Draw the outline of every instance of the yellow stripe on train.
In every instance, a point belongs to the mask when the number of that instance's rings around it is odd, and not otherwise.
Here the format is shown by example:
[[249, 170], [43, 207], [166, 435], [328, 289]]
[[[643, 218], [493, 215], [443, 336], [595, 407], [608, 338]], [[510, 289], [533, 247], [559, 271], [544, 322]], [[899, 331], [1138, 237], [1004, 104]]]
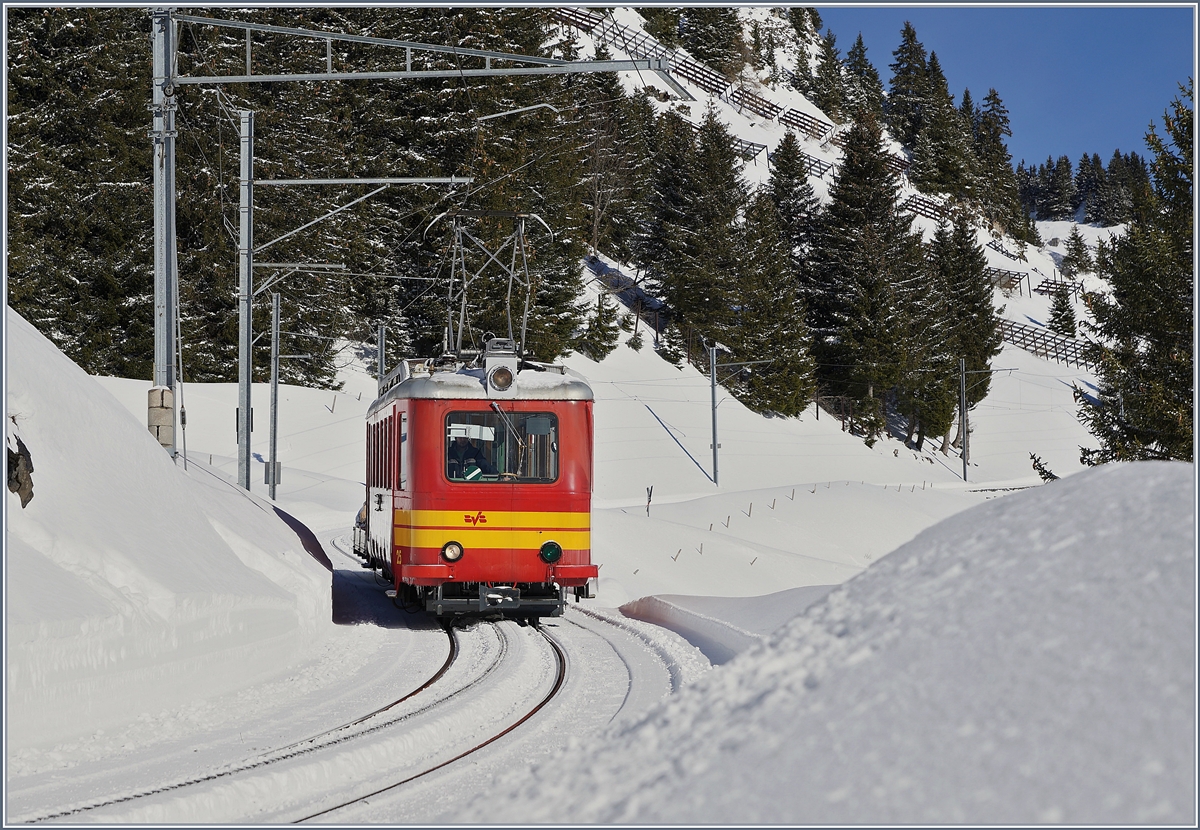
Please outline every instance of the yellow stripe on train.
[[395, 544], [407, 548], [439, 548], [448, 541], [454, 540], [467, 548], [510, 549], [538, 549], [546, 540], [553, 540], [567, 550], [590, 550], [590, 530], [574, 530], [568, 531], [550, 530], [478, 529], [412, 528], [400, 526], [395, 528]]
[[509, 528], [556, 528], [590, 530], [590, 511], [571, 512], [483, 511], [447, 510], [417, 510], [413, 511], [395, 510], [394, 520], [396, 527], [407, 526], [415, 528], [443, 527], [450, 528], [472, 528], [485, 529], [490, 527]]

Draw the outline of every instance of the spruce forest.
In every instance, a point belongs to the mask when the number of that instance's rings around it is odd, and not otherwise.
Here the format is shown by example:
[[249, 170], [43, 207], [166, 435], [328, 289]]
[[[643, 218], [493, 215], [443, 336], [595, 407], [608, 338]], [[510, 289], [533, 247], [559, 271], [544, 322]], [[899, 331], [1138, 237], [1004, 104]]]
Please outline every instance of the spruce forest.
[[[1078, 393], [1080, 413], [1102, 446], [1083, 450], [1085, 460], [1192, 457], [1192, 87], [1189, 81], [1148, 140], [1149, 157], [1122, 151], [1013, 167], [1008, 112], [999, 93], [952, 95], [937, 58], [906, 24], [889, 61], [876, 67], [859, 38], [844, 55], [814, 9], [780, 9], [772, 27], [743, 25], [736, 8], [640, 8], [648, 33], [733, 79], [748, 73], [802, 93], [841, 129], [844, 153], [824, 204], [813, 193], [808, 160], [793, 132], [771, 150], [769, 181], [753, 190], [741, 172], [747, 161], [710, 104], [690, 102], [690, 122], [653, 87], [630, 91], [614, 73], [521, 77], [181, 86], [178, 90], [176, 169], [183, 381], [233, 381], [237, 362], [238, 110], [254, 110], [256, 178], [473, 177], [470, 186], [391, 186], [271, 248], [275, 262], [340, 262], [345, 270], [294, 274], [281, 284], [285, 354], [308, 355], [281, 364], [284, 382], [332, 386], [344, 343], [373, 358], [376, 326], [387, 325], [389, 362], [443, 352], [450, 246], [447, 211], [517, 211], [539, 215], [554, 231], [528, 230], [529, 273], [535, 290], [526, 351], [545, 361], [576, 350], [598, 359], [614, 347], [616, 327], [629, 322], [613, 301], [584, 302], [580, 261], [596, 251], [631, 267], [643, 291], [665, 304], [651, 345], [675, 363], [690, 358], [707, 372], [706, 345], [720, 344], [724, 361], [772, 360], [726, 383], [754, 410], [795, 417], [819, 395], [851, 401], [856, 431], [872, 444], [897, 416], [912, 439], [955, 443], [960, 359], [975, 374], [968, 405], [987, 396], [986, 371], [1001, 348], [1000, 316], [976, 231], [983, 227], [1018, 249], [1041, 244], [1035, 220], [1065, 219], [1127, 228], [1110, 246], [1069, 248], [1061, 269], [1096, 272], [1113, 290], [1087, 298], [1095, 323], [1069, 321], [1060, 303], [1052, 328], [1089, 339], [1100, 382], [1097, 394]], [[149, 15], [141, 8], [8, 8], [8, 303], [90, 374], [151, 376], [153, 324]], [[180, 10], [187, 14], [569, 60], [579, 57], [578, 39], [550, 8], [382, 8]], [[322, 71], [328, 58], [339, 71], [403, 68], [404, 54], [362, 44], [320, 42], [254, 33], [254, 73]], [[369, 185], [256, 189], [255, 240], [275, 239], [371, 192]], [[177, 41], [180, 73], [215, 75], [243, 72], [247, 45], [241, 31], [183, 23]], [[487, 273], [472, 290], [467, 341], [477, 349], [488, 332], [504, 335], [506, 279]], [[898, 204], [901, 176], [948, 207], [937, 233], [925, 239]], [[494, 248], [513, 231], [510, 218], [480, 218], [472, 233]], [[420, 68], [461, 69], [469, 58], [421, 52]], [[269, 300], [255, 305], [255, 331], [269, 330]], [[893, 141], [902, 146], [908, 169], [896, 169]], [[266, 380], [267, 360], [257, 359], [256, 380]], [[539, 104], [523, 114], [478, 119]], [[777, 65], [784, 45], [796, 63]]]

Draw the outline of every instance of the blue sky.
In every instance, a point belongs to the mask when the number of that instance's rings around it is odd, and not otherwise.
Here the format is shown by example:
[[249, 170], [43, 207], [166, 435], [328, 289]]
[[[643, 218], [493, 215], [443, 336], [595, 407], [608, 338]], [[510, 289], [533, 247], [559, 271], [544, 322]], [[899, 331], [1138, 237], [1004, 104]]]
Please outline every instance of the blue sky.
[[1066, 153], [1074, 165], [1083, 153], [1098, 153], [1105, 165], [1116, 148], [1149, 155], [1143, 139], [1152, 120], [1161, 128], [1162, 113], [1194, 71], [1193, 7], [1066, 7], [916, 7], [897, 4], [877, 7], [817, 6], [824, 27], [833, 31], [843, 58], [861, 30], [869, 57], [887, 88], [903, 22], [910, 21], [927, 52], [936, 52], [957, 105], [966, 86], [978, 104], [993, 86], [1009, 110], [1013, 135], [1007, 142], [1015, 166], [1022, 158], [1035, 164]]

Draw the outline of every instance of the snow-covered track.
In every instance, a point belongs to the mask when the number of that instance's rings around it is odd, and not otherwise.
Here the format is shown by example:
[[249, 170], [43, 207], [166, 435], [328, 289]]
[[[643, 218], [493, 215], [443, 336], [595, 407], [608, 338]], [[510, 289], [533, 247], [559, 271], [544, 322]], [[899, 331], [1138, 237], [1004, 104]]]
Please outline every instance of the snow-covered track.
[[[341, 745], [409, 722], [439, 708], [481, 683], [503, 663], [509, 650], [509, 639], [492, 632], [492, 627], [485, 626], [468, 635], [469, 647], [464, 651], [459, 629], [446, 628], [449, 646], [446, 660], [436, 672], [418, 687], [395, 700], [353, 720], [311, 736], [199, 774], [178, 779], [142, 789], [113, 794], [94, 801], [71, 804], [58, 811], [15, 816], [14, 820], [24, 823], [92, 819], [112, 821], [114, 812], [131, 806], [140, 813], [144, 810], [159, 812], [147, 804], [166, 798], [180, 805], [191, 801], [190, 791], [228, 783], [266, 772], [282, 763], [334, 750]], [[174, 815], [174, 811], [167, 809], [165, 815]]]
[[567, 675], [567, 657], [561, 645], [540, 625], [531, 626], [549, 645], [555, 657], [556, 668], [553, 684], [547, 693], [531, 708], [517, 720], [496, 733], [454, 756], [407, 776], [401, 780], [294, 820], [294, 824], [324, 817], [377, 796], [392, 792], [401, 787], [442, 769], [487, 747], [520, 727], [544, 708], [560, 693]]

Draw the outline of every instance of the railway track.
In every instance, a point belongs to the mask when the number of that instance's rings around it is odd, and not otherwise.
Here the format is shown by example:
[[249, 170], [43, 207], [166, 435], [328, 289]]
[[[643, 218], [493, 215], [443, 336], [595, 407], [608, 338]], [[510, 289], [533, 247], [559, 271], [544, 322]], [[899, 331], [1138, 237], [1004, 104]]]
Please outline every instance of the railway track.
[[[365, 714], [333, 719], [356, 696], [345, 683], [330, 688], [341, 703], [323, 708], [326, 723], [338, 724], [322, 730], [316, 714], [290, 708], [291, 697], [269, 711], [275, 719], [298, 713], [314, 727], [306, 737], [301, 722], [282, 729], [264, 723], [250, 743], [273, 748], [242, 756], [236, 762], [202, 765], [184, 748], [134, 758], [132, 764], [74, 778], [69, 789], [60, 775], [57, 786], [26, 787], [18, 801], [9, 790], [9, 820], [16, 822], [223, 823], [253, 821], [304, 822], [375, 820], [420, 820], [437, 814], [406, 816], [410, 811], [436, 811], [444, 789], [469, 785], [479, 769], [510, 770], [524, 765], [532, 757], [546, 757], [570, 736], [598, 732], [611, 723], [637, 715], [678, 688], [692, 673], [688, 656], [658, 642], [649, 627], [615, 613], [572, 607], [566, 617], [527, 628], [509, 620], [447, 630], [444, 659], [427, 639], [417, 651], [427, 667], [424, 679], [409, 678], [404, 668], [419, 632], [378, 653], [385, 668], [366, 678], [377, 693], [387, 683], [403, 683], [404, 693], [359, 709]], [[371, 575], [357, 569], [341, 572], [359, 595], [379, 598]], [[201, 748], [216, 761], [231, 757], [238, 748], [228, 739]], [[378, 608], [363, 608], [362, 623], [393, 614], [381, 601]], [[158, 783], [135, 789], [126, 785], [139, 779]], [[336, 543], [327, 547], [334, 556], [344, 553]], [[267, 735], [279, 735], [274, 744], [262, 744]], [[536, 723], [520, 729], [539, 713]], [[172, 778], [169, 764], [180, 771]], [[568, 703], [549, 706], [557, 698]]]
[[[256, 792], [255, 803], [264, 804], [264, 813], [276, 816], [302, 812], [322, 790], [344, 793], [378, 781], [389, 769], [387, 760], [377, 764], [378, 747], [403, 747], [424, 766], [402, 777], [409, 780], [445, 766], [503, 736], [531, 717], [561, 686], [565, 663], [563, 651], [542, 632], [538, 639], [548, 643], [556, 666], [552, 692], [514, 723], [504, 723], [488, 741], [476, 741], [464, 752], [462, 740], [448, 739], [442, 726], [456, 719], [457, 704], [480, 696], [482, 686], [504, 689], [519, 670], [506, 667], [514, 650], [523, 669], [531, 662], [527, 639], [515, 623], [480, 624], [468, 631], [447, 629], [450, 644], [445, 664], [416, 689], [364, 715], [311, 736], [210, 771], [149, 787], [65, 806], [59, 810], [12, 816], [13, 820], [28, 823], [83, 820], [130, 822], [159, 821], [177, 822], [246, 820], [243, 814], [223, 815], [222, 810], [242, 802], [247, 789]], [[443, 745], [457, 748], [449, 759], [436, 757]], [[345, 771], [358, 768], [371, 771], [346, 780]], [[280, 782], [303, 782], [300, 794]], [[394, 760], [399, 753], [386, 751], [381, 754]], [[382, 789], [400, 786], [391, 780]], [[339, 809], [340, 802], [322, 810]], [[498, 710], [512, 709], [500, 703]], [[357, 799], [342, 799], [347, 805]]]
[[364, 802], [368, 799], [388, 793], [446, 767], [487, 747], [515, 730], [537, 714], [558, 695], [566, 678], [567, 658], [563, 648], [541, 626], [534, 626], [535, 630], [541, 635], [550, 646], [556, 656], [557, 669], [552, 687], [532, 708], [516, 721], [495, 734], [452, 757], [420, 771], [409, 775], [401, 780], [294, 820], [293, 823], [303, 823], [310, 820], [325, 817], [344, 809]]

